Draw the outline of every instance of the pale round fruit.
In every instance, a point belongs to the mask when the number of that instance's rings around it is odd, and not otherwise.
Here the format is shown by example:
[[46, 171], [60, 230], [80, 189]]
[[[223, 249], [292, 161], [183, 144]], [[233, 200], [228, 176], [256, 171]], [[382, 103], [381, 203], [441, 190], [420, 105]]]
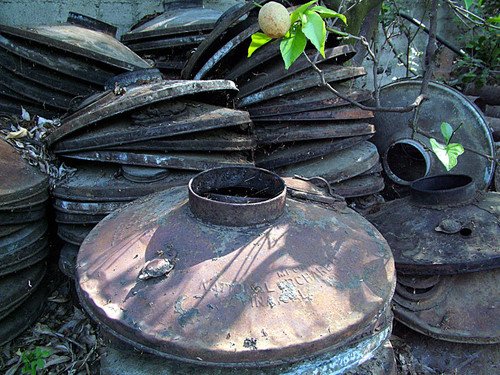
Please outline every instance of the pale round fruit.
[[260, 9], [258, 17], [258, 22], [261, 29], [265, 34], [272, 38], [279, 38], [284, 36], [288, 31], [291, 25], [291, 22], [289, 14], [286, 8], [282, 4], [272, 1], [267, 3]]

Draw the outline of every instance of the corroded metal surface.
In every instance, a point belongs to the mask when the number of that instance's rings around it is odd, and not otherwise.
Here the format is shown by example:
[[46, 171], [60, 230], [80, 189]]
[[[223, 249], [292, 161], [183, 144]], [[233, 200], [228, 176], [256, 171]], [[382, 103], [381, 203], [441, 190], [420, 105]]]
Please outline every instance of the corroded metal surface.
[[59, 153], [86, 150], [121, 145], [127, 145], [135, 142], [186, 134], [208, 130], [236, 126], [248, 126], [251, 122], [247, 112], [191, 101], [173, 101], [151, 106], [144, 115], [145, 119], [137, 118], [140, 114], [132, 115], [128, 117], [113, 119], [100, 123], [98, 127], [94, 127], [91, 132], [79, 133], [67, 137], [56, 144], [54, 151]]
[[2, 176], [9, 176], [9, 178], [0, 178], [0, 208], [8, 206], [35, 196], [48, 189], [48, 178], [26, 162], [17, 152], [13, 147], [3, 140], [0, 140], [0, 170]]
[[[350, 209], [344, 209], [341, 214], [324, 206], [288, 199], [282, 214], [272, 222], [253, 226], [231, 227], [207, 223], [190, 212], [186, 188], [180, 187], [146, 197], [111, 214], [93, 229], [80, 248], [77, 267], [79, 294], [88, 312], [113, 334], [140, 348], [163, 356], [193, 363], [236, 366], [255, 366], [277, 364], [308, 357], [339, 348], [371, 326], [388, 305], [395, 285], [394, 266], [390, 250], [385, 241], [369, 223]], [[175, 265], [167, 275], [147, 280], [139, 280], [138, 276], [146, 263], [159, 258], [168, 260]], [[248, 206], [249, 210], [260, 209], [274, 198], [257, 203], [243, 204], [212, 201], [220, 206], [219, 213], [225, 212], [225, 221], [242, 213], [233, 206]], [[212, 193], [229, 194], [226, 189]]]
[[26, 29], [3, 25], [0, 25], [0, 33], [15, 36], [30, 41], [34, 41], [63, 51], [72, 53], [117, 67], [127, 70], [132, 70], [140, 68], [150, 68], [149, 64], [143, 60], [128, 48], [109, 34], [72, 24], [64, 24], [60, 25], [42, 26], [24, 28]]
[[145, 184], [143, 183], [139, 184], [130, 181], [121, 176], [119, 167], [101, 164], [97, 167], [89, 165], [82, 164], [77, 166], [77, 172], [57, 184], [52, 193], [53, 197], [69, 200], [85, 202], [126, 201], [130, 201], [149, 194], [173, 187], [187, 184], [190, 178], [194, 175], [192, 172], [180, 171], [171, 171], [167, 177], [161, 181]]
[[385, 186], [383, 177], [379, 174], [364, 174], [344, 181], [333, 184], [331, 186], [335, 193], [340, 195], [346, 198], [350, 198], [371, 195], [382, 191]]
[[46, 106], [50, 108], [56, 109], [63, 113], [71, 107], [73, 96], [54, 90], [45, 86], [40, 85], [35, 82], [26, 79], [20, 76], [15, 75], [1, 67], [0, 68], [0, 78], [5, 85], [25, 98], [39, 103], [43, 106]]
[[[279, 116], [302, 112], [312, 111], [341, 106], [348, 105], [348, 102], [334, 95], [327, 89], [320, 87], [314, 87], [307, 90], [291, 93], [285, 96], [271, 99], [257, 105], [248, 107], [247, 109], [253, 120], [262, 117]], [[344, 95], [353, 100], [361, 102], [371, 99], [371, 93], [367, 90], [356, 90], [333, 84], [333, 87]]]
[[72, 213], [64, 212], [56, 208], [55, 213], [55, 222], [65, 224], [76, 224], [81, 225], [92, 224], [96, 224], [102, 220], [107, 214], [92, 214]]
[[78, 80], [72, 79], [68, 76], [60, 74], [55, 77], [55, 71], [46, 68], [41, 65], [10, 53], [0, 48], [0, 65], [4, 68], [14, 73], [51, 89], [61, 91], [74, 96], [86, 96], [91, 94], [97, 90], [97, 88]]
[[338, 138], [371, 134], [375, 132], [374, 126], [365, 122], [334, 122], [308, 123], [300, 122], [274, 123], [269, 124], [261, 123], [255, 127], [255, 136], [259, 145], [271, 144], [298, 141], [302, 141], [318, 139]]
[[500, 344], [495, 344], [483, 345], [467, 343], [468, 344], [454, 343], [435, 339], [428, 337], [407, 329], [403, 326], [395, 325], [395, 334], [398, 338], [398, 346], [402, 344], [415, 360], [414, 367], [416, 372], [428, 372], [433, 371], [439, 374], [461, 374], [490, 375], [498, 372], [498, 365], [500, 362]]
[[277, 146], [269, 148], [262, 148], [257, 151], [255, 155], [255, 162], [257, 166], [264, 168], [272, 169], [287, 166], [328, 155], [348, 148], [367, 140], [372, 136], [368, 135], [366, 136], [350, 137], [334, 139], [319, 140], [315, 140], [303, 142], [294, 142], [287, 144], [281, 144]]
[[85, 238], [93, 227], [90, 225], [77, 225], [59, 224], [57, 227], [57, 235], [66, 242], [75, 245], [79, 247]]
[[[49, 254], [48, 244], [48, 240], [43, 231], [39, 236], [33, 236], [33, 231], [29, 233], [24, 232], [21, 230], [12, 237], [4, 237], [0, 239], [0, 277], [25, 268], [38, 262], [45, 258]], [[24, 237], [19, 237], [20, 235], [24, 235]]]
[[196, 32], [208, 32], [212, 30], [217, 20], [222, 14], [218, 11], [201, 7], [187, 9], [182, 7], [179, 9], [170, 9], [154, 18], [133, 29], [122, 36], [121, 40], [129, 44], [136, 41], [156, 37], [164, 37], [168, 36], [169, 38], [173, 35], [184, 34]]
[[278, 169], [277, 172], [280, 176], [287, 177], [291, 177], [298, 175], [305, 177], [314, 177], [319, 176], [324, 178], [331, 183], [348, 179], [363, 173], [367, 171], [377, 164], [379, 157], [375, 146], [369, 142], [363, 142], [347, 149], [322, 157], [299, 163]]
[[125, 149], [133, 151], [142, 151], [146, 150], [155, 151], [234, 151], [252, 150], [256, 148], [256, 144], [254, 137], [250, 135], [244, 134], [227, 129], [221, 130], [214, 130], [202, 132], [197, 132], [194, 134], [184, 135], [146, 141], [129, 143], [123, 146], [118, 146], [110, 147], [110, 149], [122, 150]]
[[[313, 71], [306, 71], [287, 78], [259, 92], [250, 95], [240, 100], [237, 107], [245, 107], [294, 92], [311, 88], [320, 85], [320, 80], [318, 74]], [[360, 67], [345, 67], [332, 65], [324, 68], [323, 71], [326, 82], [334, 82], [357, 78], [366, 74], [364, 68]]]
[[33, 222], [41, 220], [46, 216], [47, 210], [47, 204], [42, 203], [40, 204], [33, 205], [27, 208], [3, 210], [0, 210], [0, 222], [3, 225], [21, 224]]
[[264, 2], [264, 0], [259, 0], [251, 3], [250, 2], [240, 5], [235, 5], [223, 14], [220, 18], [212, 31], [209, 35], [197, 48], [189, 60], [182, 72], [182, 78], [187, 79], [192, 78], [197, 72], [211, 53], [216, 51], [211, 51], [212, 45], [216, 40], [223, 40], [228, 28], [232, 25], [237, 23], [239, 19], [252, 10], [256, 8], [256, 4], [260, 4]]
[[36, 289], [43, 279], [46, 272], [46, 265], [44, 261], [18, 272], [7, 275], [0, 278], [0, 320], [4, 318], [23, 303]]
[[27, 41], [9, 39], [0, 34], [0, 48], [25, 59], [41, 65], [47, 68], [63, 74], [69, 75], [71, 77], [78, 78], [95, 85], [103, 85], [105, 81], [115, 75], [111, 70], [107, 70], [94, 64], [89, 64], [75, 57], [66, 55], [46, 48], [41, 47], [35, 44], [31, 44]]
[[69, 244], [67, 243], [63, 245], [61, 250], [58, 265], [62, 273], [73, 280], [75, 279], [75, 275], [76, 261], [79, 248], [79, 245]]
[[[337, 374], [344, 373], [348, 369], [352, 369], [346, 374], [369, 375], [395, 375], [394, 356], [389, 342], [383, 343], [383, 339], [387, 336], [388, 329], [382, 324], [379, 328], [379, 333], [338, 349], [301, 362], [262, 368], [219, 368], [183, 363], [142, 353], [139, 354], [128, 346], [122, 345], [113, 340], [112, 345], [106, 348], [106, 355], [101, 356], [101, 375], [112, 375], [129, 371], [137, 375], [147, 375], [151, 374], [164, 375], [187, 375], [195, 373], [202, 375], [275, 375], [292, 374], [296, 375], [325, 374]], [[364, 364], [358, 364], [365, 360]]]
[[[282, 58], [275, 62], [266, 64], [265, 68], [260, 68], [261, 72], [255, 71], [253, 77], [246, 82], [238, 82], [239, 90], [238, 97], [242, 98], [247, 96], [287, 77], [307, 69], [311, 69], [311, 65], [305, 56], [301, 56], [286, 70]], [[313, 62], [322, 70], [325, 63], [330, 64], [334, 63], [340, 65], [351, 58], [356, 52], [353, 46], [348, 45], [339, 46], [325, 49], [325, 58], [316, 50], [311, 50], [307, 51], [308, 58]]]
[[221, 64], [223, 59], [226, 58], [227, 59], [229, 54], [235, 49], [240, 46], [244, 44], [252, 35], [260, 30], [259, 24], [255, 22], [248, 27], [240, 33], [230, 40], [211, 56], [199, 70], [193, 78], [194, 80], [202, 79], [210, 75], [211, 71], [215, 70], [218, 64]]
[[434, 287], [425, 289], [413, 289], [409, 287], [400, 288], [408, 293], [406, 295], [397, 289], [394, 299], [394, 310], [396, 319], [416, 331], [437, 339], [455, 342], [483, 344], [500, 343], [500, 321], [498, 317], [498, 291], [500, 280], [500, 272], [497, 270], [476, 272], [458, 275], [440, 276], [440, 280]]
[[[498, 223], [500, 216], [500, 193], [492, 192], [479, 192], [470, 199], [462, 200], [455, 196], [455, 202], [429, 205], [422, 204], [409, 197], [388, 202], [383, 204], [378, 212], [366, 216], [381, 232], [386, 238], [392, 249], [399, 272], [406, 274], [450, 274], [498, 268], [500, 264], [500, 249], [498, 245], [500, 230]], [[449, 191], [457, 189], [444, 189], [443, 192]], [[454, 223], [458, 227], [453, 230]]]
[[[467, 149], [459, 158], [457, 166], [453, 168], [453, 173], [463, 174], [471, 176], [479, 189], [484, 190], [488, 187], [492, 179], [494, 170], [494, 161], [467, 150], [471, 150], [485, 154], [494, 158], [495, 153], [491, 131], [479, 109], [463, 95], [457, 91], [443, 84], [431, 82], [428, 91], [429, 100], [424, 101], [419, 112], [418, 127], [421, 132], [438, 140], [442, 140], [440, 126], [442, 122], [448, 122], [455, 130], [462, 123], [467, 126], [463, 126], [453, 135], [453, 141], [461, 144]], [[376, 127], [376, 134], [372, 141], [377, 145], [386, 171], [390, 177], [390, 170], [394, 172], [396, 165], [391, 166], [390, 151], [398, 141], [405, 141], [411, 139], [413, 112], [404, 114], [398, 113], [378, 112], [373, 120]], [[419, 94], [421, 80], [406, 80], [392, 83], [382, 88], [380, 95], [381, 105], [386, 106], [403, 106], [410, 105]], [[425, 162], [426, 167], [421, 174], [411, 179], [403, 178], [391, 177], [395, 182], [408, 184], [415, 179], [426, 176], [447, 173], [444, 167], [434, 154], [421, 149], [421, 159], [425, 156], [430, 160]], [[417, 133], [416, 141], [421, 142], [430, 149], [429, 137]], [[395, 155], [394, 164], [401, 164], [404, 156], [403, 151]], [[409, 169], [416, 167], [409, 165]]]
[[212, 98], [217, 98], [217, 92], [224, 93], [236, 92], [236, 87], [234, 83], [230, 81], [218, 80], [210, 81], [164, 81], [137, 86], [129, 87], [122, 95], [115, 95], [112, 91], [108, 91], [92, 103], [77, 111], [64, 119], [63, 124], [47, 137], [47, 141], [52, 144], [61, 138], [77, 130], [85, 127], [98, 121], [138, 108], [161, 101], [167, 100], [189, 95], [205, 93], [209, 92]]
[[345, 106], [340, 108], [329, 108], [321, 110], [303, 112], [291, 114], [286, 114], [277, 116], [261, 117], [255, 118], [253, 120], [257, 125], [262, 122], [285, 122], [308, 121], [341, 121], [356, 120], [369, 119], [373, 118], [373, 111], [363, 110], [353, 106]]
[[0, 320], [0, 347], [13, 339], [18, 336], [34, 322], [42, 312], [46, 299], [48, 293], [46, 287], [42, 286], [34, 293], [15, 310], [5, 317]]
[[82, 160], [104, 162], [110, 162], [127, 165], [168, 168], [192, 171], [201, 171], [206, 169], [230, 165], [252, 165], [245, 155], [237, 152], [221, 153], [214, 152], [209, 154], [192, 152], [193, 153], [185, 152], [166, 153], [158, 152], [132, 152], [109, 150], [102, 150], [100, 151], [86, 151], [73, 153], [64, 155], [67, 158]]
[[106, 214], [110, 213], [116, 209], [129, 202], [127, 201], [99, 202], [80, 202], [63, 200], [55, 198], [53, 201], [53, 205], [57, 210], [68, 213], [72, 213], [91, 214], [95, 215], [102, 214]]

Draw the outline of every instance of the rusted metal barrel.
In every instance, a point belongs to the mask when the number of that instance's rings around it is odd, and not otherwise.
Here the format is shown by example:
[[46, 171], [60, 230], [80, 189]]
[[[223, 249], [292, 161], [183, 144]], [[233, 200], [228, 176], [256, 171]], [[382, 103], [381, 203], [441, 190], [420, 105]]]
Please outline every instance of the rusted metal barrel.
[[[335, 210], [325, 205], [287, 198], [284, 180], [273, 173], [255, 167], [225, 167], [202, 172], [191, 180], [188, 187], [175, 188], [145, 197], [112, 213], [97, 225], [84, 240], [77, 258], [78, 290], [82, 304], [93, 318], [99, 322], [106, 332], [137, 348], [166, 358], [198, 365], [230, 367], [254, 367], [281, 365], [324, 355], [325, 362], [344, 360], [348, 369], [360, 361], [354, 358], [361, 353], [368, 357], [385, 342], [390, 332], [390, 312], [388, 306], [395, 287], [395, 274], [392, 254], [385, 240], [371, 224], [348, 208]], [[342, 357], [349, 346], [356, 355]]]

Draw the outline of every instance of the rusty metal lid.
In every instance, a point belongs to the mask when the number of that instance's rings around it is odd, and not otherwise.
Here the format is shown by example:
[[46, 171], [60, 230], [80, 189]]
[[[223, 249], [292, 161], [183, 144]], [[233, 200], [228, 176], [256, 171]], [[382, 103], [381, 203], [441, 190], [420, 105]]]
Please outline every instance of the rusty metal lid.
[[36, 82], [37, 84], [75, 96], [88, 96], [94, 92], [99, 88], [87, 83], [63, 74], [58, 74], [55, 70], [49, 69], [37, 63], [28, 60], [22, 57], [15, 55], [0, 48], [0, 65], [7, 70], [29, 80]]
[[48, 185], [44, 190], [42, 190], [37, 194], [10, 204], [2, 205], [0, 207], [0, 214], [3, 211], [20, 211], [20, 210], [33, 208], [33, 206], [41, 205], [49, 199]]
[[69, 109], [72, 102], [73, 96], [57, 91], [24, 78], [18, 75], [15, 75], [0, 66], [0, 78], [4, 84], [23, 97], [35, 102], [39, 102], [42, 106], [46, 106], [53, 109], [56, 109], [63, 113]]
[[332, 183], [348, 179], [363, 173], [367, 171], [377, 164], [379, 157], [376, 147], [371, 142], [364, 141], [347, 149], [324, 156], [278, 169], [277, 172], [280, 176], [287, 177], [292, 177], [296, 175], [307, 177], [313, 177], [320, 176]]
[[248, 126], [251, 122], [247, 112], [191, 101], [168, 101], [149, 107], [141, 113], [100, 122], [92, 131], [74, 133], [55, 144], [54, 152], [61, 153], [87, 150], [120, 145], [124, 150], [128, 144], [141, 141], [169, 137], [177, 135], [183, 135], [213, 129], [240, 126]]
[[48, 204], [44, 203], [33, 205], [27, 208], [17, 209], [4, 210], [0, 211], [0, 222], [6, 225], [19, 224], [23, 224], [37, 221], [41, 220], [45, 218], [47, 213], [47, 205]]
[[90, 225], [82, 225], [58, 224], [57, 229], [57, 234], [59, 238], [68, 243], [79, 247], [85, 238], [94, 226]]
[[[282, 58], [276, 59], [277, 61], [270, 62], [256, 71], [251, 72], [256, 75], [251, 77], [246, 83], [244, 77], [238, 84], [239, 88], [238, 97], [242, 98], [261, 90], [268, 86], [280, 81], [285, 78], [292, 75], [308, 69], [312, 69], [311, 63], [302, 55], [286, 70]], [[333, 64], [341, 65], [356, 53], [354, 47], [350, 45], [344, 45], [325, 49], [325, 58], [316, 50], [309, 50], [306, 52], [309, 59], [312, 61], [321, 69], [325, 66]]]
[[101, 221], [107, 214], [94, 214], [72, 213], [64, 212], [56, 208], [55, 212], [55, 222], [65, 224], [72, 224], [85, 225], [90, 224], [94, 225]]
[[48, 293], [48, 291], [46, 287], [42, 285], [25, 301], [18, 308], [2, 319], [0, 321], [0, 346], [2, 346], [21, 334], [26, 329], [35, 322], [35, 321], [42, 312], [45, 304]]
[[331, 185], [331, 187], [335, 193], [340, 195], [346, 198], [351, 198], [364, 196], [373, 194], [381, 192], [385, 188], [384, 178], [379, 174], [363, 174]]
[[273, 169], [286, 166], [325, 156], [348, 148], [361, 142], [367, 141], [372, 135], [366, 135], [364, 136], [350, 137], [331, 139], [314, 140], [298, 142], [292, 142], [264, 148], [257, 149], [255, 153], [255, 162], [258, 167]]
[[258, 117], [252, 120], [258, 125], [260, 123], [276, 122], [319, 121], [353, 121], [373, 118], [373, 111], [363, 110], [353, 106], [344, 106], [339, 108], [328, 108], [320, 110], [272, 116], [264, 117]]
[[0, 178], [0, 208], [11, 205], [38, 195], [42, 192], [47, 190], [48, 186], [48, 177], [43, 174], [33, 167], [29, 165], [25, 159], [9, 144], [5, 140], [0, 140], [0, 171], [2, 176], [9, 176], [9, 178]]
[[77, 164], [77, 171], [72, 175], [57, 183], [52, 192], [52, 196], [65, 200], [87, 202], [130, 201], [149, 194], [176, 186], [186, 185], [191, 177], [193, 177], [193, 172], [171, 170], [168, 176], [164, 179], [158, 182], [148, 183], [135, 183], [128, 180], [121, 175], [120, 168], [121, 167], [99, 163], [99, 166], [84, 164]]
[[[429, 137], [433, 137], [439, 141], [443, 139], [440, 128], [442, 122], [447, 122], [456, 130], [460, 124], [464, 124], [454, 135], [452, 141], [462, 144], [465, 148], [465, 152], [459, 157], [457, 166], [453, 167], [453, 173], [464, 174], [472, 177], [478, 189], [483, 190], [487, 189], [493, 177], [495, 152], [491, 131], [480, 110], [461, 93], [441, 83], [431, 82], [428, 89], [429, 100], [424, 101], [419, 112], [418, 127], [419, 131], [414, 140], [411, 136], [412, 132], [411, 125], [414, 113], [401, 113], [377, 112], [372, 122], [376, 127], [376, 134], [373, 141], [379, 149], [385, 170], [389, 178], [396, 183], [408, 185], [413, 181], [422, 177], [448, 173], [443, 165], [430, 150]], [[388, 85], [382, 88], [380, 94], [381, 106], [403, 106], [410, 105], [420, 93], [421, 80], [403, 80]], [[488, 155], [493, 159], [488, 159], [475, 152]]]
[[143, 151], [147, 150], [154, 151], [207, 151], [211, 152], [216, 151], [236, 151], [253, 150], [256, 146], [255, 137], [251, 135], [239, 132], [230, 128], [225, 129], [205, 131], [203, 132], [190, 133], [186, 135], [175, 136], [158, 139], [129, 143], [122, 146], [109, 147], [106, 149], [122, 150], [126, 149], [132, 151]]
[[394, 327], [394, 337], [399, 338], [394, 342], [394, 346], [403, 347], [406, 352], [410, 355], [415, 364], [415, 370], [419, 373], [420, 371], [425, 372], [441, 374], [451, 374], [455, 373], [485, 375], [491, 374], [497, 372], [500, 361], [500, 344], [492, 344], [486, 345], [466, 343], [468, 344], [450, 342], [436, 339], [418, 333], [399, 324]]
[[[262, 117], [280, 116], [303, 112], [315, 111], [323, 109], [349, 105], [350, 103], [340, 98], [335, 96], [328, 90], [322, 87], [313, 87], [306, 90], [299, 91], [295, 93], [291, 93], [281, 97], [274, 98], [247, 108], [253, 120]], [[349, 98], [359, 102], [363, 102], [371, 98], [371, 92], [367, 90], [352, 89], [338, 84], [331, 85], [338, 91]]]
[[102, 86], [106, 80], [114, 76], [116, 73], [109, 69], [105, 69], [105, 67], [94, 64], [89, 64], [82, 58], [75, 56], [71, 56], [60, 51], [50, 49], [30, 42], [25, 40], [14, 38], [6, 38], [4, 35], [0, 35], [0, 48], [16, 56], [20, 57], [54, 71], [53, 79], [57, 81], [58, 73], [82, 80], [93, 85], [97, 85], [96, 89]]
[[349, 122], [333, 122], [327, 121], [318, 123], [304, 122], [297, 122], [277, 123], [273, 122], [268, 124], [264, 122], [255, 127], [255, 134], [258, 146], [271, 144], [319, 139], [338, 138], [374, 134], [375, 130], [374, 126], [368, 123], [355, 121]]
[[219, 152], [208, 153], [194, 152], [173, 152], [169, 153], [155, 152], [133, 152], [114, 150], [103, 150], [99, 151], [85, 151], [66, 154], [65, 157], [71, 159], [102, 162], [109, 162], [126, 165], [131, 165], [149, 167], [171, 168], [180, 170], [197, 171], [218, 167], [230, 165], [254, 165], [244, 154], [236, 152], [229, 152], [225, 153]]
[[[319, 75], [314, 71], [308, 70], [284, 79], [277, 83], [253, 94], [247, 96], [239, 101], [237, 107], [242, 108], [298, 91], [304, 90], [320, 85]], [[364, 68], [360, 67], [346, 67], [334, 65], [330, 65], [323, 68], [324, 77], [327, 82], [337, 82], [357, 78], [366, 74]]]
[[53, 206], [56, 210], [67, 213], [83, 214], [100, 215], [105, 215], [112, 212], [130, 201], [97, 202], [85, 202], [71, 201], [54, 198], [53, 202]]
[[386, 238], [392, 249], [399, 272], [403, 274], [432, 275], [439, 274], [443, 275], [492, 269], [500, 267], [500, 250], [498, 246], [498, 239], [500, 235], [500, 230], [498, 223], [500, 216], [500, 193], [492, 192], [480, 192], [472, 200], [461, 204], [435, 205], [431, 206], [415, 203], [409, 197], [388, 202], [380, 206], [380, 210], [367, 216]]
[[432, 304], [432, 308], [414, 310], [403, 306], [396, 299], [394, 305], [395, 318], [399, 321], [418, 332], [441, 340], [464, 343], [485, 344], [500, 343], [500, 321], [498, 317], [498, 288], [500, 281], [500, 274], [499, 269], [488, 271], [475, 272], [459, 275], [441, 276], [441, 279], [449, 279], [444, 292], [444, 296], [440, 293], [427, 299], [426, 303], [428, 307], [434, 299], [439, 298], [436, 304]]
[[18, 272], [12, 273], [1, 278], [0, 279], [0, 320], [4, 318], [23, 303], [36, 289], [42, 281], [46, 272], [46, 266], [45, 262], [41, 262]]
[[251, 3], [237, 4], [229, 9], [220, 17], [211, 33], [209, 35], [196, 49], [188, 61], [182, 72], [182, 77], [185, 79], [192, 78], [202, 66], [218, 49], [213, 47], [216, 42], [220, 44], [225, 43], [234, 36], [234, 33], [228, 32], [230, 27], [240, 22], [241, 19], [249, 12], [256, 9], [257, 5], [255, 4], [262, 4], [265, 0], [258, 0]]
[[170, 173], [169, 169], [164, 168], [146, 167], [137, 166], [121, 165], [121, 173], [124, 178], [132, 182], [141, 183], [146, 183], [157, 182], [162, 180], [166, 178]]
[[132, 29], [132, 30], [121, 36], [121, 40], [129, 45], [135, 41], [163, 37], [168, 40], [173, 36], [184, 35], [190, 33], [206, 33], [211, 31], [214, 27], [217, 20], [222, 13], [216, 10], [205, 8], [201, 5], [187, 9], [179, 2], [177, 9], [170, 9], [150, 20]]
[[[257, 188], [263, 184], [268, 185], [269, 172], [247, 167], [239, 183], [230, 167], [201, 173], [190, 182], [190, 195], [184, 186], [145, 197], [111, 214], [97, 225], [83, 242], [78, 255], [77, 274], [80, 299], [87, 310], [108, 332], [141, 349], [169, 358], [199, 364], [248, 367], [277, 364], [308, 357], [342, 346], [360, 335], [389, 305], [395, 285], [395, 275], [391, 252], [384, 239], [367, 221], [350, 209], [344, 209], [341, 214], [322, 205], [283, 199], [278, 190], [266, 194]], [[227, 203], [249, 199], [261, 200], [253, 203]], [[233, 226], [219, 225], [220, 220]], [[276, 186], [282, 185], [276, 175]]]
[[[46, 258], [49, 252], [48, 243], [48, 239], [43, 233], [33, 239], [33, 233], [27, 233], [22, 230], [10, 238], [4, 237], [0, 239], [0, 276], [6, 275], [28, 267]], [[21, 234], [25, 237], [20, 238]]]
[[[227, 97], [231, 92], [236, 93], [237, 89], [234, 83], [230, 81], [220, 80], [213, 80], [211, 81], [164, 81], [129, 87], [123, 92], [116, 94], [112, 91], [108, 91], [93, 102], [82, 108], [64, 119], [61, 126], [54, 131], [47, 137], [47, 141], [52, 144], [63, 137], [75, 131], [102, 120], [148, 105], [162, 101], [190, 95], [198, 97], [208, 93], [213, 101], [227, 101]], [[222, 93], [223, 98], [219, 97]]]
[[69, 244], [71, 243], [67, 243], [62, 246], [58, 262], [58, 266], [62, 273], [68, 277], [73, 281], [75, 280], [76, 276], [75, 277], [76, 269], [76, 261], [79, 248], [79, 245]]
[[59, 25], [41, 26], [22, 28], [4, 25], [0, 25], [0, 32], [26, 40], [36, 42], [46, 46], [87, 58], [115, 67], [127, 70], [132, 70], [151, 67], [148, 63], [142, 59], [127, 47], [121, 43], [108, 33], [100, 31], [74, 24], [69, 23]]
[[243, 369], [232, 367], [222, 368], [191, 364], [170, 360], [135, 350], [130, 346], [117, 341], [114, 337], [105, 334], [105, 338], [110, 340], [110, 344], [106, 348], [106, 354], [102, 356], [100, 369], [102, 375], [112, 375], [130, 372], [136, 375], [147, 375], [152, 374], [171, 375], [196, 373], [202, 375], [241, 375], [243, 370], [245, 375], [272, 375], [295, 374], [308, 374], [314, 371], [319, 374], [337, 374], [341, 373], [363, 375], [395, 375], [394, 356], [388, 340], [391, 318], [373, 327], [372, 331], [368, 330], [362, 338], [353, 338], [352, 342], [344, 346], [309, 359], [295, 363], [286, 363], [275, 366], [263, 368], [247, 368]]

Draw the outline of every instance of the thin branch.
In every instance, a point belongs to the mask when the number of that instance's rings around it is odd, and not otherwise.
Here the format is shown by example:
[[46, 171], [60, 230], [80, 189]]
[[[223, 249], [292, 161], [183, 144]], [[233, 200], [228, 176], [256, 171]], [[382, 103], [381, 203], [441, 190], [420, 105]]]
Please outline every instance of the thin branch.
[[331, 86], [326, 80], [324, 74], [311, 60], [307, 54], [303, 53], [303, 54], [312, 67], [318, 74], [320, 78], [320, 84], [334, 94], [342, 99], [359, 108], [365, 110], [376, 112], [394, 112], [401, 113], [410, 112], [416, 108], [421, 104], [423, 98], [420, 94], [412, 104], [406, 107], [387, 107], [375, 106], [377, 107], [366, 106], [356, 101], [341, 93]]

